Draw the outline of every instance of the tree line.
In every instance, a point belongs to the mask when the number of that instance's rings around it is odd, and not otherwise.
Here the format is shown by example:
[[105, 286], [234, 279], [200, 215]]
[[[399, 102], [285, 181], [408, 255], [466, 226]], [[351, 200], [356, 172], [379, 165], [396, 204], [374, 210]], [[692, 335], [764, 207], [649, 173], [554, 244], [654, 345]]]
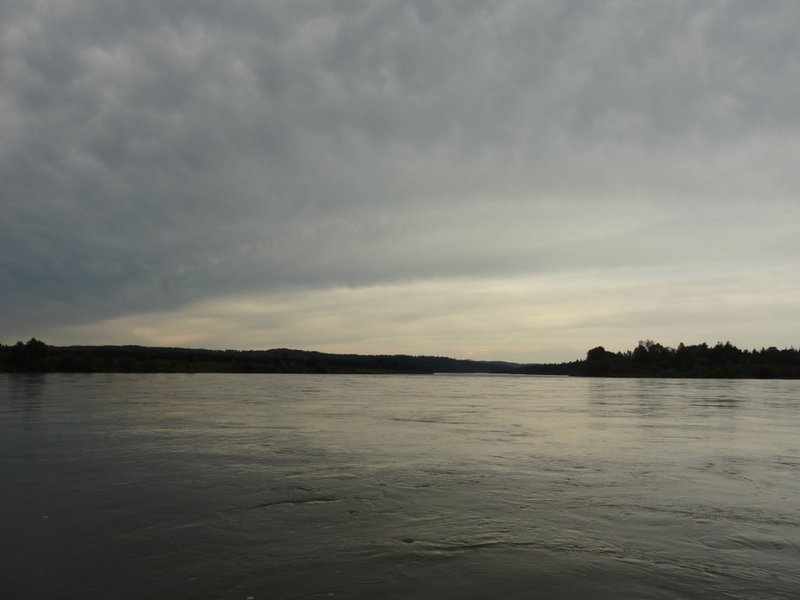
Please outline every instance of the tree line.
[[271, 373], [387, 373], [425, 374], [436, 373], [492, 373], [606, 377], [721, 378], [771, 378], [800, 379], [800, 350], [769, 348], [742, 350], [727, 342], [718, 342], [714, 347], [704, 343], [671, 348], [650, 340], [641, 341], [630, 351], [613, 352], [599, 346], [589, 349], [585, 358], [569, 362], [544, 364], [522, 364], [498, 361], [475, 361], [436, 356], [335, 354], [291, 349], [251, 350], [215, 350], [133, 346], [51, 346], [32, 337], [28, 342], [0, 346], [0, 372], [187, 372]]
[[506, 373], [519, 366], [514, 363], [462, 360], [436, 356], [336, 354], [282, 348], [266, 350], [217, 350], [134, 346], [50, 346], [32, 337], [27, 343], [19, 342], [11, 346], [0, 345], [0, 371], [11, 372], [173, 372], [196, 373], [202, 372], [241, 373], [387, 373], [428, 374], [437, 372], [460, 373], [480, 372]]
[[565, 375], [603, 377], [717, 378], [770, 378], [793, 379], [800, 378], [800, 351], [794, 348], [780, 349], [773, 347], [749, 350], [740, 349], [728, 342], [719, 342], [712, 347], [705, 343], [691, 345], [679, 344], [678, 348], [671, 348], [650, 340], [644, 340], [630, 351], [616, 352], [607, 351], [603, 346], [594, 347], [587, 352], [586, 359], [555, 365], [528, 365], [521, 370], [528, 373], [558, 372]]

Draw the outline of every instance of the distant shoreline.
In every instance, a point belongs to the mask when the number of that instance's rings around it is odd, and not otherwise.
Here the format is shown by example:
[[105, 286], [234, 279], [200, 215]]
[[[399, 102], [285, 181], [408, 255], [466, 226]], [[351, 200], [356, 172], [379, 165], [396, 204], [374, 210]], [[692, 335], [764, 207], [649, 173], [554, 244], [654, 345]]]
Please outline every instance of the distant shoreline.
[[632, 351], [610, 352], [600, 345], [588, 351], [585, 359], [559, 363], [526, 364], [504, 361], [481, 361], [434, 356], [336, 354], [283, 348], [264, 350], [216, 350], [128, 345], [78, 346], [51, 346], [33, 338], [26, 343], [18, 342], [13, 345], [0, 345], [0, 372], [245, 373], [442, 374], [516, 374], [603, 377], [800, 379], [800, 350], [770, 347], [759, 350], [741, 350], [727, 342], [714, 345], [701, 344], [671, 348], [649, 340], [640, 342]]

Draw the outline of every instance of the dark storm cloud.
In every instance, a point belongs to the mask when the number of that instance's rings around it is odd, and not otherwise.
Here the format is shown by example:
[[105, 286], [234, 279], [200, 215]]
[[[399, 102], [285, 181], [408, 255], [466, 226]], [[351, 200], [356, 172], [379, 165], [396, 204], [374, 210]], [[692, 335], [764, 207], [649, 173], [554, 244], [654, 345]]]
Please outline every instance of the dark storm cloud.
[[[646, 232], [670, 222], [689, 222], [698, 203], [727, 213], [729, 222], [752, 213], [749, 202], [781, 203], [797, 194], [800, 5], [794, 2], [361, 2], [234, 2], [85, 0], [38, 2], [5, 0], [0, 6], [0, 204], [0, 279], [4, 327], [22, 329], [36, 324], [79, 322], [176, 306], [202, 298], [290, 286], [354, 285], [425, 278], [636, 265], [646, 259]], [[695, 249], [703, 233], [690, 226], [671, 237], [673, 247], [652, 260], [677, 264], [688, 259], [679, 248]], [[770, 219], [753, 236], [772, 234]]]

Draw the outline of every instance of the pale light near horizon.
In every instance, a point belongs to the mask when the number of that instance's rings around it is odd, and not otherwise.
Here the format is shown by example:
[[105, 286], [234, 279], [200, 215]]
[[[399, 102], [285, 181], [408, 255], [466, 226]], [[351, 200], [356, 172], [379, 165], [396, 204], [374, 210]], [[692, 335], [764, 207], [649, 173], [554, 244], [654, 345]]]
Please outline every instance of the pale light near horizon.
[[666, 344], [729, 341], [741, 347], [798, 346], [800, 284], [800, 36], [800, 2], [615, 2], [600, 0], [465, 2], [336, 1], [317, 4], [272, 0], [225, 4], [108, 2], [99, 0], [0, 3], [0, 290], [0, 343], [36, 337], [54, 344], [136, 343], [239, 348], [289, 347], [339, 352], [431, 354], [524, 361], [572, 360], [598, 344], [621, 351], [648, 337]]
[[[224, 298], [195, 304], [178, 311], [131, 315], [87, 326], [54, 331], [54, 342], [111, 343], [212, 348], [259, 349], [287, 347], [339, 353], [445, 355], [454, 357], [522, 362], [557, 362], [582, 358], [590, 347], [601, 344], [613, 351], [632, 349], [640, 339], [652, 338], [665, 344], [729, 341], [743, 348], [762, 347], [767, 339], [789, 347], [792, 343], [792, 331], [783, 330], [783, 323], [791, 322], [800, 327], [800, 318], [794, 315], [800, 294], [788, 281], [779, 289], [770, 283], [788, 271], [747, 275], [763, 284], [762, 289], [742, 289], [738, 278], [729, 276], [687, 281], [673, 271], [630, 281], [598, 278], [597, 274], [528, 278], [431, 281], [394, 285], [328, 289], [317, 292], [302, 290], [273, 295]], [[726, 337], [728, 311], [734, 311], [739, 317], [739, 338]]]

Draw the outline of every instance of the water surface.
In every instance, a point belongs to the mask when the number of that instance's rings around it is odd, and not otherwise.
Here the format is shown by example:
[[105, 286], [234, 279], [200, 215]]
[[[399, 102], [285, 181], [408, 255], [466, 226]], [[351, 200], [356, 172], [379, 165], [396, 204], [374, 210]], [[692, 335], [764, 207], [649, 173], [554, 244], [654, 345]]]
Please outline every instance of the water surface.
[[0, 597], [12, 599], [95, 598], [245, 599], [280, 598], [800, 598], [800, 381], [630, 380], [489, 376], [191, 375], [0, 375], [0, 511], [4, 541], [0, 547]]

